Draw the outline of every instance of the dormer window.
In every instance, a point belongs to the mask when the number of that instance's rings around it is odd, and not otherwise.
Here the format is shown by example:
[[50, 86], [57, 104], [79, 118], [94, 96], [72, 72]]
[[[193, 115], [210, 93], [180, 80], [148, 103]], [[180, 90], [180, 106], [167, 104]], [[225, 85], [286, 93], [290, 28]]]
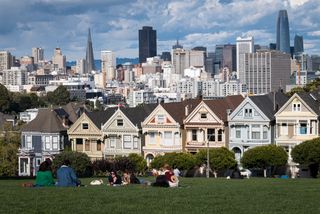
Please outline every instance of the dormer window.
[[207, 119], [207, 113], [201, 113], [201, 117], [200, 115], [201, 119]]
[[165, 120], [165, 116], [163, 115], [157, 115], [157, 123], [160, 124], [164, 124]]
[[122, 127], [123, 125], [123, 119], [117, 119], [117, 125], [118, 127]]
[[88, 129], [88, 123], [82, 123], [82, 129]]
[[299, 103], [293, 103], [292, 110], [295, 112], [300, 112], [301, 110], [301, 104]]
[[252, 109], [245, 109], [244, 112], [245, 112], [244, 116], [247, 117], [252, 117]]

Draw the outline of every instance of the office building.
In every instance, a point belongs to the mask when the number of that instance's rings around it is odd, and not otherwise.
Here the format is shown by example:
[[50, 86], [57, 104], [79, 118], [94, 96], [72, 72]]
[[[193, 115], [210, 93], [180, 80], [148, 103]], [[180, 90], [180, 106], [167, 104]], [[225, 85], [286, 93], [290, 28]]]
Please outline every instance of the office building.
[[156, 30], [153, 30], [153, 28], [148, 26], [143, 26], [141, 30], [139, 30], [139, 62], [141, 63], [146, 62], [146, 58], [153, 57], [157, 55], [157, 39]]
[[0, 71], [1, 71], [5, 69], [10, 69], [12, 65], [12, 57], [10, 52], [6, 51], [0, 51]]
[[280, 10], [278, 16], [277, 20], [276, 39], [276, 46], [277, 50], [290, 54], [290, 41], [289, 26], [288, 15], [286, 10]]
[[101, 71], [106, 74], [106, 81], [109, 81], [114, 79], [115, 77], [116, 59], [115, 53], [112, 51], [104, 50], [102, 51], [101, 52]]
[[290, 84], [291, 62], [290, 55], [283, 52], [275, 51], [259, 51], [255, 53], [244, 53], [244, 70], [243, 74], [240, 74], [240, 82], [247, 85], [248, 93], [251, 94], [266, 94], [271, 92], [276, 91], [280, 88], [284, 89], [288, 85]]
[[236, 57], [237, 63], [236, 61], [237, 67], [237, 77], [238, 79], [242, 79], [244, 78], [239, 75], [243, 74], [244, 70], [244, 54], [247, 53], [253, 53], [254, 51], [254, 38], [251, 36], [247, 37], [237, 37], [236, 42]]
[[22, 86], [27, 84], [27, 70], [19, 68], [20, 67], [12, 67], [11, 69], [7, 69], [2, 71], [2, 84], [8, 86], [8, 85], [17, 86]]
[[86, 60], [84, 59], [78, 59], [80, 60], [76, 60], [75, 72], [78, 74], [83, 75], [85, 73], [86, 69]]
[[59, 72], [60, 73], [65, 73], [66, 69], [66, 56], [61, 54], [63, 53], [62, 52], [60, 48], [55, 48], [53, 58], [52, 57], [53, 68], [54, 70]]
[[196, 67], [204, 67], [205, 65], [205, 60], [204, 53], [203, 51], [191, 50], [186, 50], [182, 49], [178, 48], [180, 49], [174, 49], [173, 52], [172, 58], [172, 62], [174, 69], [174, 73], [183, 75], [184, 69], [191, 67], [191, 66]]
[[43, 61], [44, 59], [44, 51], [43, 49], [38, 47], [34, 47], [33, 49], [32, 47], [32, 56], [34, 60], [34, 63], [37, 64], [40, 62], [38, 61]]
[[303, 36], [295, 35], [294, 40], [294, 52], [295, 56], [297, 54], [303, 53], [304, 51]]
[[223, 68], [226, 67], [232, 72], [232, 71], [236, 71], [237, 68], [236, 63], [236, 45], [228, 44], [226, 45], [224, 45], [222, 55], [222, 66]]

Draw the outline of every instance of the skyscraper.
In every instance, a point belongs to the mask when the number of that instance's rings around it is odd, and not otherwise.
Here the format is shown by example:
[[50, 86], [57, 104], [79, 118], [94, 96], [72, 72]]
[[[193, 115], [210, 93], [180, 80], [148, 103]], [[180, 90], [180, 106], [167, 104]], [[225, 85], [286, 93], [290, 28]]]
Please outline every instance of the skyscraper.
[[92, 45], [91, 32], [89, 27], [88, 34], [88, 38], [86, 52], [86, 62], [87, 64], [86, 69], [86, 73], [90, 73], [91, 71], [95, 70], [94, 61], [93, 49]]
[[151, 57], [153, 57], [157, 55], [157, 41], [156, 30], [153, 30], [153, 28], [149, 26], [143, 26], [141, 30], [139, 30], [139, 62], [141, 63], [146, 62], [146, 58]]
[[294, 50], [295, 54], [298, 54], [304, 52], [303, 36], [295, 35], [294, 40]]
[[0, 71], [1, 71], [5, 69], [10, 69], [12, 65], [12, 60], [11, 62], [12, 57], [10, 52], [6, 51], [0, 51]]
[[32, 48], [32, 56], [34, 59], [34, 63], [37, 64], [40, 62], [38, 61], [43, 61], [44, 59], [44, 50], [42, 48], [36, 47], [34, 48]]
[[291, 54], [290, 53], [290, 43], [289, 24], [287, 12], [286, 10], [280, 10], [278, 16], [277, 23], [277, 27], [276, 44], [277, 50], [279, 50], [283, 52]]
[[66, 56], [61, 54], [63, 53], [62, 52], [60, 48], [55, 48], [54, 53], [52, 60], [53, 65], [53, 69], [61, 73], [65, 73], [66, 69]]
[[116, 77], [115, 76], [116, 60], [115, 53], [111, 51], [106, 50], [102, 50], [104, 51], [101, 51], [101, 69], [102, 73], [105, 73], [106, 77], [106, 81], [112, 80]]
[[253, 53], [254, 51], [254, 38], [251, 36], [247, 37], [237, 37], [236, 42], [236, 47], [237, 71], [237, 78], [240, 79], [241, 79], [241, 75], [243, 74], [244, 70], [244, 54], [247, 53]]

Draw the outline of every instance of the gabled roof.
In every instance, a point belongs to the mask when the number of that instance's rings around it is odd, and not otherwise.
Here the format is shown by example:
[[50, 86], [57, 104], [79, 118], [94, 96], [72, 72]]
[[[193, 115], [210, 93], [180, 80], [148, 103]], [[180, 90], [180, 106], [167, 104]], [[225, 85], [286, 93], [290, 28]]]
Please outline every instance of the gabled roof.
[[99, 129], [101, 129], [101, 125], [105, 124], [110, 118], [116, 112], [117, 108], [108, 108], [108, 109], [104, 111], [100, 111], [86, 112], [86, 114], [90, 119], [96, 126]]
[[73, 123], [80, 117], [83, 112], [89, 112], [89, 111], [86, 105], [82, 102], [71, 102], [66, 105], [65, 105], [60, 108], [63, 108], [65, 112], [67, 112], [69, 116], [69, 120]]
[[169, 113], [174, 120], [180, 124], [183, 124], [183, 121], [186, 117], [185, 112], [185, 108], [187, 105], [189, 109], [188, 110], [190, 114], [197, 106], [201, 101], [200, 99], [189, 99], [181, 102], [165, 103], [163, 103], [161, 104], [165, 110]]
[[315, 91], [317, 92], [302, 92], [297, 94], [314, 112], [318, 115], [320, 115], [320, 108], [319, 110], [320, 104], [320, 97], [319, 92]]
[[136, 127], [141, 128], [141, 122], [143, 122], [151, 113], [157, 106], [157, 104], [145, 104], [132, 108], [122, 108], [120, 109], [132, 123], [132, 124], [138, 126]]
[[228, 109], [232, 110], [232, 111], [239, 106], [242, 101], [244, 100], [243, 96], [239, 95], [235, 95], [233, 96], [228, 96], [224, 98], [220, 99], [206, 100], [204, 100], [204, 102], [215, 114], [217, 116], [223, 121], [226, 122], [228, 117], [227, 112]]
[[58, 113], [62, 113], [60, 111], [56, 111], [53, 109], [39, 109], [39, 111], [35, 119], [30, 122], [23, 127], [22, 130], [24, 132], [33, 132], [52, 133], [56, 133], [67, 130], [67, 126], [63, 126], [63, 122], [62, 117], [60, 117]]
[[274, 118], [275, 113], [287, 102], [289, 98], [282, 92], [280, 91], [276, 92], [272, 92], [268, 94], [262, 95], [251, 96], [249, 97], [256, 106], [271, 120], [275, 119]]

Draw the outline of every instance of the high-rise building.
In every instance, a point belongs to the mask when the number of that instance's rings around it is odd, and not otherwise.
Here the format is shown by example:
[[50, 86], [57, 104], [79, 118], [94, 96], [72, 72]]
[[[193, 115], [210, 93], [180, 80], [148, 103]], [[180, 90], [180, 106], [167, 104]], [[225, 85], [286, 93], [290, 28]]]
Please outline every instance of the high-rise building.
[[214, 73], [214, 65], [215, 53], [213, 52], [208, 52], [207, 55], [205, 62], [205, 71], [212, 75], [213, 77]]
[[297, 54], [304, 52], [303, 36], [295, 35], [294, 40], [294, 53]]
[[76, 65], [75, 70], [76, 73], [81, 75], [85, 73], [86, 69], [86, 60], [84, 59], [80, 59], [76, 61]]
[[162, 60], [165, 61], [171, 61], [171, 53], [169, 52], [162, 52], [161, 57]]
[[10, 52], [6, 51], [0, 51], [0, 71], [1, 71], [5, 69], [10, 69], [12, 65], [12, 57]]
[[88, 34], [88, 38], [86, 52], [86, 65], [87, 63], [86, 69], [86, 73], [91, 73], [91, 71], [95, 70], [94, 59], [92, 43], [91, 34], [90, 28], [89, 27]]
[[179, 42], [179, 40], [177, 40], [175, 45], [172, 46], [172, 49], [183, 49], [183, 47]]
[[222, 67], [229, 67], [227, 68], [231, 71], [229, 72], [236, 71], [237, 68], [236, 63], [236, 45], [228, 44], [226, 45], [224, 45], [223, 50], [222, 57], [223, 55], [222, 62]]
[[286, 10], [280, 10], [278, 15], [277, 22], [277, 29], [276, 34], [277, 32], [276, 39], [276, 44], [277, 50], [290, 54], [290, 41], [289, 26], [288, 15]]
[[53, 69], [59, 72], [64, 73], [65, 73], [66, 69], [66, 56], [61, 54], [63, 53], [62, 52], [60, 48], [55, 48], [54, 53], [52, 60], [53, 65]]
[[239, 79], [243, 79], [243, 77], [241, 77], [241, 74], [243, 74], [244, 68], [244, 54], [247, 53], [253, 53], [254, 51], [254, 38], [251, 36], [247, 37], [237, 37], [236, 42], [236, 56], [237, 64], [237, 78]]
[[200, 67], [204, 67], [205, 64], [204, 53], [203, 51], [187, 50], [182, 49], [178, 48], [180, 49], [174, 49], [173, 52], [172, 58], [172, 62], [174, 69], [174, 73], [183, 75], [184, 71], [184, 69], [191, 67], [189, 66]]
[[146, 62], [146, 58], [153, 57], [157, 55], [157, 39], [156, 30], [153, 30], [153, 28], [149, 26], [143, 26], [141, 30], [139, 30], [139, 62], [141, 63]]
[[251, 94], [266, 94], [271, 92], [276, 91], [280, 88], [284, 89], [288, 85], [290, 84], [291, 62], [290, 54], [272, 50], [274, 51], [259, 51], [255, 53], [244, 53], [244, 69], [243, 74], [240, 74], [240, 82], [247, 85], [248, 93]]
[[18, 67], [13, 67], [10, 69], [6, 69], [2, 71], [3, 75], [2, 79], [3, 85], [16, 85], [20, 86], [28, 84], [27, 83], [27, 70], [26, 70], [22, 68], [22, 69]]
[[112, 80], [115, 78], [115, 74], [116, 60], [115, 53], [111, 51], [105, 50], [103, 51], [101, 51], [101, 71], [106, 74], [106, 81]]
[[215, 49], [214, 66], [214, 73], [217, 74], [220, 72], [220, 68], [222, 68], [223, 58], [223, 47], [225, 46], [221, 45], [216, 45]]
[[34, 59], [34, 63], [37, 64], [40, 62], [38, 61], [43, 61], [44, 59], [44, 50], [42, 48], [36, 47], [34, 48], [32, 48], [32, 56]]

